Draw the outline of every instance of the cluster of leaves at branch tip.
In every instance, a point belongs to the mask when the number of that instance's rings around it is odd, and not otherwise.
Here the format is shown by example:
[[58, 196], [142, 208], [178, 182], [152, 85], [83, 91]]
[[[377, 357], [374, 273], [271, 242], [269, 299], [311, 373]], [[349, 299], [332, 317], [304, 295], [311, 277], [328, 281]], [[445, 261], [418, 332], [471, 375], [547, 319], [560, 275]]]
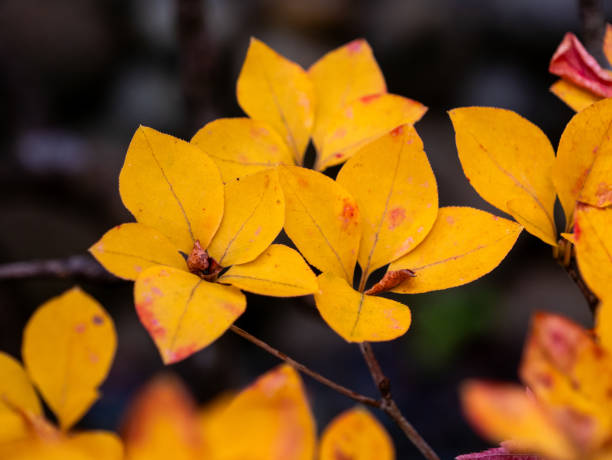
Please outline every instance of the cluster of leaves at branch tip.
[[[236, 395], [223, 394], [199, 410], [178, 379], [168, 375], [160, 376], [149, 383], [133, 401], [124, 421], [121, 438], [112, 432], [73, 430], [73, 426], [99, 397], [98, 388], [106, 377], [112, 362], [116, 346], [116, 336], [112, 320], [100, 304], [79, 289], [74, 288], [40, 306], [28, 322], [24, 331], [22, 353], [25, 366], [6, 353], [0, 352], [0, 458], [7, 460], [122, 460], [165, 460], [169, 458], [185, 459], [234, 460], [248, 458], [266, 460], [311, 460], [315, 455], [322, 460], [341, 458], [395, 460], [394, 448], [388, 433], [369, 412], [359, 407], [343, 412], [330, 423], [317, 444], [315, 422], [299, 375], [291, 366], [283, 365], [268, 372]], [[59, 422], [59, 428], [46, 419], [38, 394], [40, 394]]]
[[[559, 242], [574, 250], [582, 278], [599, 300], [594, 331], [589, 331], [562, 316], [540, 313], [533, 318], [520, 369], [520, 376], [526, 388], [513, 384], [472, 381], [463, 385], [462, 396], [464, 411], [474, 427], [492, 442], [502, 442], [502, 447], [475, 454], [459, 456], [458, 460], [515, 458], [519, 460], [606, 460], [612, 458], [612, 272], [612, 101], [612, 73], [600, 68], [594, 58], [587, 53], [574, 35], [569, 32], [551, 60], [550, 71], [562, 77], [551, 89], [558, 96], [577, 111], [564, 130], [555, 156], [546, 138], [537, 127], [513, 113], [499, 109], [471, 108], [451, 113], [457, 132], [457, 143], [465, 172], [480, 195], [494, 205], [510, 213], [532, 233], [554, 246], [557, 236], [552, 221], [552, 207], [556, 195], [560, 199], [566, 219], [566, 231]], [[612, 61], [612, 27], [608, 25], [604, 45], [605, 55]], [[492, 181], [496, 182], [495, 190], [488, 186]]]
[[[156, 344], [165, 363], [180, 361], [214, 341], [242, 314], [246, 306], [242, 290], [269, 296], [296, 296], [314, 294], [317, 308], [330, 327], [349, 342], [391, 340], [407, 332], [412, 318], [407, 305], [373, 295], [381, 292], [418, 293], [457, 286], [474, 280], [494, 269], [510, 250], [523, 227], [509, 220], [467, 207], [438, 208], [437, 184], [414, 124], [427, 109], [416, 101], [387, 92], [385, 81], [367, 42], [358, 39], [323, 56], [306, 71], [257, 40], [252, 38], [237, 85], [237, 100], [249, 117], [218, 119], [201, 128], [189, 143], [146, 127], [138, 128], [129, 147], [119, 181], [121, 198], [138, 222], [119, 225], [108, 232], [89, 250], [112, 274], [135, 281], [134, 297], [138, 316]], [[306, 146], [311, 139], [317, 152], [315, 171], [301, 167]], [[363, 293], [372, 271], [390, 264], [387, 275], [367, 293]], [[287, 246], [272, 243], [283, 228], [299, 252]], [[335, 181], [319, 171], [346, 161]], [[353, 277], [357, 262], [363, 274], [359, 290], [353, 289]], [[317, 279], [308, 264], [322, 272]]]

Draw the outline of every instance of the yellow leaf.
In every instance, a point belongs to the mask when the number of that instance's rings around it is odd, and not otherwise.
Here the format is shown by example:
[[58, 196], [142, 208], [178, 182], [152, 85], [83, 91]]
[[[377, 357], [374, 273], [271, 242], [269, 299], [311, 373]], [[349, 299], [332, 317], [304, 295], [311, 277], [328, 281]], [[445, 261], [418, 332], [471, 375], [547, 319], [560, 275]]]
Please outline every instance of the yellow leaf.
[[340, 171], [336, 180], [354, 196], [359, 206], [362, 232], [358, 260], [366, 279], [372, 271], [395, 260], [410, 251], [423, 240], [433, 225], [436, 218], [438, 207], [438, 198], [436, 181], [423, 148], [422, 142], [412, 125], [404, 125], [379, 138], [362, 149], [346, 163]]
[[320, 290], [314, 296], [318, 310], [329, 326], [346, 340], [350, 342], [377, 341], [384, 341], [391, 340], [404, 334], [410, 326], [411, 320], [411, 313], [407, 306], [389, 299], [363, 294], [353, 289], [343, 279], [328, 273], [323, 273], [318, 278]]
[[612, 354], [612, 299], [602, 299], [598, 306], [596, 314], [596, 322], [595, 333], [602, 347], [610, 354]]
[[258, 294], [279, 297], [301, 296], [313, 293], [319, 288], [314, 274], [297, 251], [283, 245], [273, 244], [267, 249], [255, 260], [246, 264], [236, 265], [232, 267], [217, 280], [222, 283], [230, 284], [240, 289]]
[[215, 422], [208, 425], [207, 430], [209, 441], [214, 447], [215, 460], [312, 460], [314, 455], [316, 435], [314, 422], [299, 375], [294, 369], [287, 365], [282, 365], [272, 370], [257, 379], [254, 383], [238, 394], [225, 410], [220, 411]]
[[581, 87], [580, 87], [566, 80], [560, 79], [550, 87], [550, 91], [554, 94], [573, 110], [578, 112], [589, 106], [602, 98]]
[[367, 411], [361, 408], [356, 408], [344, 412], [332, 420], [322, 435], [319, 450], [319, 460], [336, 460], [340, 459], [363, 460], [395, 460], [395, 455], [392, 440], [382, 425]]
[[70, 446], [92, 456], [92, 458], [107, 460], [119, 460], [123, 459], [123, 446], [121, 441], [115, 433], [104, 431], [87, 431], [76, 433], [69, 436], [65, 442]]
[[153, 339], [165, 364], [169, 364], [182, 360], [210, 344], [226, 331], [229, 327], [245, 310], [246, 300], [243, 294], [236, 288], [208, 282], [188, 272], [164, 266], [154, 266], [146, 270], [137, 278], [134, 288], [135, 306], [141, 322]]
[[570, 230], [576, 201], [581, 201], [599, 207], [604, 207], [612, 204], [612, 143], [611, 139], [612, 127], [612, 99], [604, 99], [588, 107], [574, 116], [567, 125], [560, 139], [557, 155], [552, 171], [552, 178], [565, 213], [567, 224], [566, 229]]
[[461, 393], [463, 409], [466, 416], [473, 426], [485, 437], [493, 442], [510, 441], [513, 446], [520, 447], [523, 452], [540, 455], [561, 460], [573, 460], [576, 452], [540, 405], [519, 386], [510, 384], [498, 384], [473, 381], [463, 385]]
[[138, 222], [154, 228], [166, 235], [177, 248], [188, 254], [192, 251], [195, 240], [199, 240], [202, 247], [207, 247], [219, 225], [223, 214], [223, 186], [219, 172], [214, 162], [196, 146], [166, 134], [141, 126], [134, 135], [129, 147], [119, 179], [120, 194], [124, 204], [135, 217]]
[[60, 425], [65, 431], [79, 420], [98, 397], [98, 386], [104, 381], [112, 363], [116, 347], [116, 335], [112, 319], [97, 301], [78, 288], [73, 288], [60, 296], [50, 300], [37, 309], [25, 327], [22, 349], [22, 354], [27, 372], [47, 403], [59, 420]]
[[465, 175], [482, 198], [501, 210], [510, 214], [519, 220], [514, 210], [520, 210], [520, 220], [527, 231], [540, 238], [542, 234], [548, 236], [544, 241], [550, 244], [556, 244], [556, 232], [553, 215], [555, 192], [550, 176], [554, 157], [554, 151], [546, 135], [536, 126], [512, 111], [503, 109], [483, 107], [468, 107], [453, 110], [449, 112], [455, 130], [457, 150]]
[[365, 39], [357, 39], [326, 54], [309, 68], [308, 73], [313, 82], [316, 102], [315, 115], [315, 125], [313, 131], [313, 141], [318, 150], [326, 134], [329, 130], [329, 126], [336, 112], [347, 104], [361, 97], [372, 94], [386, 93], [386, 84], [382, 73], [373, 55], [372, 49]]
[[28, 412], [35, 415], [42, 415], [42, 409], [39, 400], [28, 376], [19, 362], [4, 352], [0, 352], [0, 443], [6, 442], [22, 438], [27, 436], [29, 431], [26, 423], [20, 412]]
[[211, 456], [211, 452], [205, 447], [199, 428], [197, 414], [194, 402], [182, 384], [174, 377], [166, 375], [154, 379], [140, 392], [130, 406], [125, 420], [123, 432], [126, 454], [126, 460], [192, 460], [216, 458]]
[[326, 176], [315, 171], [297, 167], [280, 167], [278, 171], [286, 202], [285, 219], [285, 231], [309, 263], [321, 270], [339, 276], [352, 283], [353, 275], [358, 252], [361, 232], [359, 221], [359, 210], [355, 200], [345, 189]]
[[418, 102], [401, 96], [390, 94], [375, 94], [362, 97], [338, 109], [331, 117], [324, 135], [317, 144], [318, 153], [315, 169], [322, 170], [345, 161], [367, 144], [400, 125], [416, 123], [428, 109]]
[[0, 457], [4, 460], [97, 460], [106, 459], [97, 454], [91, 454], [81, 450], [67, 442], [63, 439], [51, 441], [46, 441], [38, 439], [29, 439], [4, 444], [0, 444]]
[[207, 249], [210, 255], [222, 266], [227, 266], [249, 262], [256, 258], [271, 244], [283, 227], [284, 219], [284, 197], [275, 170], [268, 169], [232, 181], [225, 186], [225, 209], [223, 219], [219, 228], [210, 245]]
[[435, 224], [425, 240], [414, 250], [393, 263], [389, 267], [389, 271], [405, 269], [411, 269], [417, 276], [408, 279], [393, 290], [393, 292], [412, 294], [450, 288], [471, 282], [492, 271], [503, 259], [513, 246], [523, 228], [514, 222], [477, 209], [466, 207], [442, 207], [439, 211]]
[[90, 253], [109, 271], [115, 275], [125, 279], [135, 280], [141, 271], [153, 265], [166, 265], [187, 270], [185, 260], [167, 237], [155, 229], [139, 223], [127, 223], [112, 228], [97, 242], [89, 249]]
[[591, 290], [601, 299], [607, 298], [612, 300], [612, 208], [602, 209], [580, 203], [576, 206], [574, 228], [574, 241], [577, 260], [581, 275]]
[[612, 25], [608, 24], [606, 24], [605, 37], [604, 35], [603, 51], [608, 61], [608, 63], [612, 63]]
[[237, 96], [240, 106], [251, 118], [269, 123], [284, 139], [298, 164], [302, 162], [305, 150], [308, 143], [314, 120], [314, 95], [311, 81], [305, 71], [298, 65], [282, 56], [257, 39], [252, 38], [237, 84]]
[[196, 133], [190, 142], [205, 152], [217, 164], [224, 182], [229, 182], [236, 178], [282, 164], [290, 165], [294, 163], [293, 156], [280, 136], [271, 126], [266, 123], [248, 118], [225, 118], [214, 120], [206, 125]]

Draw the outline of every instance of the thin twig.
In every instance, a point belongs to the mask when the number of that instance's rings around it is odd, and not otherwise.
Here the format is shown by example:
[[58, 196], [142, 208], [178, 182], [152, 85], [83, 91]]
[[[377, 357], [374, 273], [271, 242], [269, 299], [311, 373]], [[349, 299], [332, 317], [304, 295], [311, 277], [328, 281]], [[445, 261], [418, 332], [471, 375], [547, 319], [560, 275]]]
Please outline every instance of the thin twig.
[[231, 325], [229, 330], [242, 337], [276, 357], [286, 362], [296, 369], [309, 376], [321, 383], [342, 394], [362, 404], [378, 408], [382, 408], [383, 403], [379, 400], [374, 399], [358, 393], [332, 381], [291, 358], [284, 353], [278, 350], [235, 325]]
[[589, 53], [595, 57], [599, 63], [607, 66], [607, 61], [604, 56], [602, 45], [605, 32], [605, 16], [602, 0], [579, 0], [579, 10], [582, 29], [582, 38], [585, 46]]
[[367, 341], [360, 344], [360, 349], [370, 371], [370, 373], [382, 397], [382, 404], [380, 407], [399, 427], [426, 459], [431, 460], [439, 460], [438, 456], [429, 445], [422, 437], [410, 422], [406, 419], [393, 399], [391, 394], [390, 381], [384, 374], [380, 365], [374, 354], [372, 347]]
[[573, 244], [563, 238], [558, 241], [558, 246], [553, 249], [553, 256], [578, 287], [582, 293], [593, 315], [595, 314], [599, 303], [599, 300], [587, 285], [582, 276], [579, 270], [577, 263]]
[[119, 280], [108, 272], [90, 256], [82, 255], [78, 255], [62, 259], [37, 260], [17, 262], [0, 265], [0, 280], [14, 280], [48, 278], [59, 278], [64, 279], [71, 278], [102, 282], [115, 282]]

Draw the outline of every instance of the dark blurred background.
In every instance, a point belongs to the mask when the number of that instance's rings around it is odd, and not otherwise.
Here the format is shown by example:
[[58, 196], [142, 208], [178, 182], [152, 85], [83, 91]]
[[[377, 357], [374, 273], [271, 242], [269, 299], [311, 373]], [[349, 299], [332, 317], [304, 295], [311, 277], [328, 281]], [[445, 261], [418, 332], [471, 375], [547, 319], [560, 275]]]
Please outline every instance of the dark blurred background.
[[[1, 0], [0, 5], [0, 263], [34, 259], [59, 258], [82, 253], [110, 227], [131, 219], [118, 196], [118, 175], [130, 138], [140, 123], [189, 139], [200, 126], [215, 118], [242, 115], [235, 98], [235, 84], [251, 35], [259, 38], [284, 55], [307, 67], [324, 53], [355, 38], [364, 36], [373, 48], [391, 92], [416, 99], [430, 108], [417, 126], [438, 180], [441, 205], [471, 205], [499, 213], [482, 201], [464, 178], [455, 150], [453, 129], [445, 111], [459, 106], [484, 105], [513, 109], [541, 127], [555, 145], [573, 112], [547, 90], [555, 78], [546, 72], [549, 60], [566, 31], [581, 32], [576, 0], [385, 0], [375, 1], [323, 0], [209, 0], [199, 1], [145, 0]], [[517, 368], [531, 313], [536, 310], [559, 311], [589, 326], [593, 321], [579, 290], [551, 257], [551, 248], [525, 232], [497, 270], [470, 285], [436, 293], [401, 297], [413, 312], [413, 326], [402, 339], [373, 345], [390, 379], [396, 400], [412, 422], [443, 458], [487, 447], [461, 417], [457, 390], [462, 380], [470, 377], [517, 380]], [[249, 295], [247, 311], [237, 324], [327, 376], [372, 397], [376, 392], [357, 347], [346, 343], [321, 321], [311, 297], [285, 300]], [[165, 369], [150, 338], [139, 323], [132, 303], [131, 282], [101, 283], [77, 281], [110, 311], [118, 329], [119, 349], [102, 397], [78, 427], [117, 429], [128, 400], [145, 380]], [[199, 402], [207, 401], [226, 388], [241, 388], [279, 361], [229, 332], [215, 344], [169, 369], [182, 376]], [[38, 305], [75, 284], [76, 280], [0, 281], [0, 349], [19, 357], [22, 327]], [[304, 377], [319, 429], [354, 402]], [[421, 457], [382, 413], [377, 415], [394, 437], [399, 459]]]

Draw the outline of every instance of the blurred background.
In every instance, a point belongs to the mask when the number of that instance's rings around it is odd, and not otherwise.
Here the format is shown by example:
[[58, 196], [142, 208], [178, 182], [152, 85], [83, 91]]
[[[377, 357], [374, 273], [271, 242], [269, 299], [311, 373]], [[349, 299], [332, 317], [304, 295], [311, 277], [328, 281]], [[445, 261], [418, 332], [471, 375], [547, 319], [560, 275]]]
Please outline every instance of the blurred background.
[[[1, 0], [0, 7], [0, 263], [80, 255], [110, 227], [132, 219], [119, 200], [118, 175], [132, 134], [140, 123], [187, 139], [212, 118], [243, 115], [235, 99], [235, 84], [251, 35], [259, 38], [284, 55], [308, 68], [322, 54], [360, 36], [370, 42], [391, 92], [416, 99], [430, 108], [417, 126], [438, 181], [440, 205], [470, 205], [500, 214], [477, 196], [463, 176], [455, 149], [453, 129], [445, 111], [460, 106], [481, 105], [511, 108], [541, 127], [555, 145], [573, 112], [547, 90], [555, 78], [547, 73], [548, 61], [567, 30], [580, 34], [579, 8], [576, 0], [385, 0], [375, 1], [325, 0], [178, 0]], [[400, 408], [443, 459], [488, 446], [463, 421], [457, 393], [462, 380], [472, 377], [517, 381], [517, 369], [531, 313], [537, 310], [559, 311], [590, 327], [593, 320], [579, 290], [553, 260], [548, 246], [524, 232], [513, 250], [496, 271], [470, 285], [436, 293], [400, 297], [413, 311], [413, 324], [407, 334], [396, 341], [374, 345]], [[201, 404], [226, 389], [240, 389], [279, 361], [232, 333], [183, 362], [165, 369], [150, 338], [139, 322], [132, 303], [131, 282], [98, 283], [71, 279], [38, 280], [0, 281], [0, 349], [19, 357], [22, 327], [39, 304], [77, 283], [106, 306], [116, 322], [119, 340], [117, 356], [100, 399], [78, 427], [118, 429], [125, 406], [138, 388], [155, 374], [169, 370], [180, 375]], [[357, 346], [347, 344], [322, 322], [311, 297], [273, 300], [249, 294], [247, 311], [236, 324], [319, 372], [364, 394], [377, 395]], [[319, 430], [353, 402], [304, 376]], [[399, 459], [420, 458], [419, 454], [381, 412], [376, 414], [393, 435]], [[612, 16], [610, 1], [605, 12]]]

